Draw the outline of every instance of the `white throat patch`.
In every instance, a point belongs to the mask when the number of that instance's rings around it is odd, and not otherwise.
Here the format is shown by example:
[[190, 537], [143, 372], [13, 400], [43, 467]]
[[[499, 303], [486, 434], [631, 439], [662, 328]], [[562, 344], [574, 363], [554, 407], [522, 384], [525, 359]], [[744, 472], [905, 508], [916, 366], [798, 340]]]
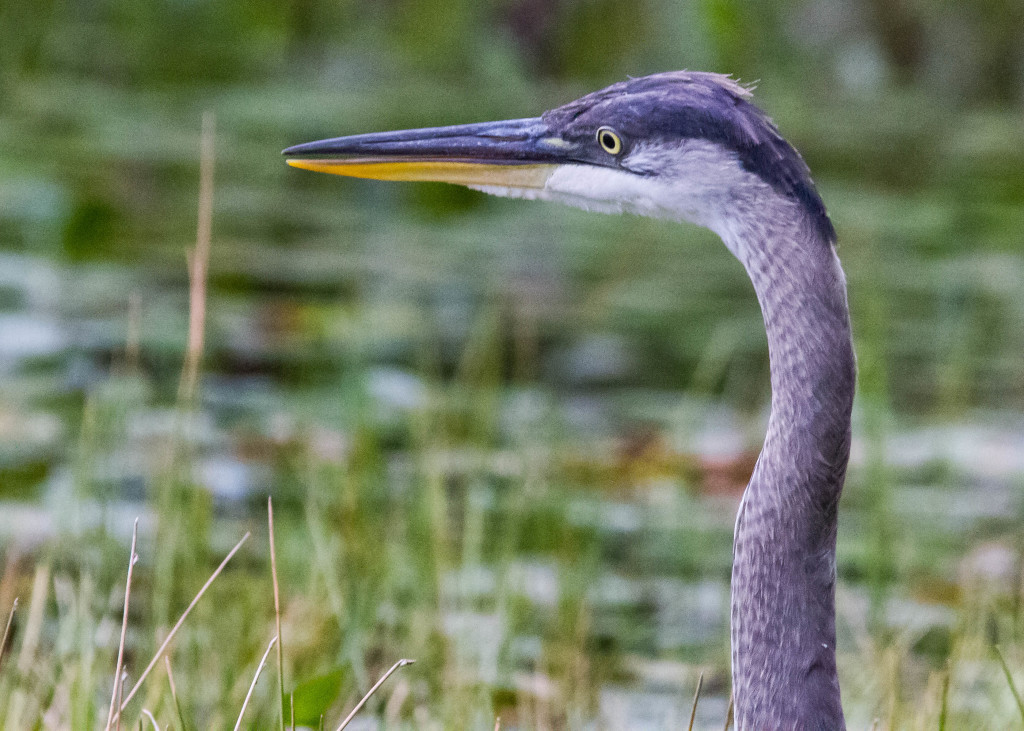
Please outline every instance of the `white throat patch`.
[[525, 189], [490, 186], [472, 186], [486, 193], [508, 197], [554, 201], [590, 211], [609, 213], [631, 213], [644, 216], [690, 222], [710, 229], [719, 235], [734, 254], [743, 261], [741, 227], [744, 212], [764, 211], [767, 204], [780, 202], [779, 197], [765, 181], [743, 167], [735, 153], [707, 140], [685, 139], [677, 142], [658, 144], [637, 144], [623, 159], [621, 168], [582, 164], [561, 164], [551, 173], [543, 189]]

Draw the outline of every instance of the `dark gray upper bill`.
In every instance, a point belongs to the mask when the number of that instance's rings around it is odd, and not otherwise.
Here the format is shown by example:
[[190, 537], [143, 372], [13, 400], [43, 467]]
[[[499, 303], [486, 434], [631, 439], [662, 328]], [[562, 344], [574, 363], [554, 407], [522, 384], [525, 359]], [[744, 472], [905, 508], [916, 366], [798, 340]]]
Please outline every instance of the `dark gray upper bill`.
[[283, 154], [292, 157], [377, 157], [482, 161], [511, 164], [522, 163], [553, 163], [566, 161], [568, 156], [565, 146], [546, 143], [545, 139], [550, 133], [549, 127], [539, 118], [522, 119], [355, 135], [328, 139], [296, 145], [283, 150]]

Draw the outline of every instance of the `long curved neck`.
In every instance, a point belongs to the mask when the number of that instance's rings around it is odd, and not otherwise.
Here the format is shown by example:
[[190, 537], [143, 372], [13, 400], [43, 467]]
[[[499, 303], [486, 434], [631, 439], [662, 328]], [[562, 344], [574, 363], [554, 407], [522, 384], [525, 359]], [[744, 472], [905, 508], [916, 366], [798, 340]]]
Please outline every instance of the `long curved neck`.
[[732, 581], [732, 666], [737, 728], [844, 729], [835, 656], [835, 556], [838, 504], [848, 462], [855, 370], [844, 276], [831, 242], [821, 240], [796, 206], [776, 198], [747, 223], [740, 219], [721, 235], [745, 266], [754, 286], [766, 325], [771, 367], [772, 404], [766, 440], [737, 516]]

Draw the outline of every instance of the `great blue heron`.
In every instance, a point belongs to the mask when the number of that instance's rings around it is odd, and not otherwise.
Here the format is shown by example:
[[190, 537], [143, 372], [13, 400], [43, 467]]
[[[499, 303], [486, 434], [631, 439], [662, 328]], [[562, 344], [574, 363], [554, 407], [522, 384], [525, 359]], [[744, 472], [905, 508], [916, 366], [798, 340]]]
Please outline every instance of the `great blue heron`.
[[594, 211], [624, 212], [695, 223], [715, 231], [747, 270], [762, 309], [770, 354], [771, 410], [764, 446], [741, 502], [735, 528], [731, 612], [732, 676], [737, 728], [844, 729], [836, 666], [834, 593], [837, 508], [848, 462], [855, 370], [845, 280], [835, 249], [835, 232], [802, 158], [781, 136], [769, 118], [749, 101], [749, 91], [728, 77], [709, 73], [671, 72], [623, 81], [533, 118], [342, 137], [298, 145], [285, 150], [290, 166], [363, 178], [456, 183], [497, 195], [557, 201]]

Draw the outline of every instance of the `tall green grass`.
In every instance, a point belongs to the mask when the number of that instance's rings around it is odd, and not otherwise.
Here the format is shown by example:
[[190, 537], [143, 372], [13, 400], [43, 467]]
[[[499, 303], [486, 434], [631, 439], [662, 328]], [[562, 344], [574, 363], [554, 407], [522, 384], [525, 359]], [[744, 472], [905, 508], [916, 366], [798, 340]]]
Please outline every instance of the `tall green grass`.
[[[191, 257], [192, 323], [172, 426], [143, 461], [145, 490], [136, 536], [102, 467], [118, 444], [129, 444], [129, 416], [154, 404], [130, 355], [84, 406], [73, 488], [56, 536], [19, 554], [8, 548], [0, 588], [6, 626], [0, 658], [0, 725], [7, 729], [339, 727], [354, 710], [388, 728], [493, 728], [500, 716], [502, 728], [590, 728], [602, 718], [602, 692], [611, 687], [672, 686], [688, 712], [689, 696], [704, 676], [704, 701], [728, 698], [727, 638], [722, 634], [715, 650], [658, 650], [648, 636], [657, 612], [649, 607], [616, 622], [594, 593], [601, 580], [634, 572], [644, 556], [687, 555], [651, 572], [725, 581], [731, 514], [687, 491], [686, 477], [672, 473], [667, 499], [648, 483], [602, 462], [604, 450], [579, 451], [550, 397], [530, 426], [512, 434], [498, 419], [508, 394], [500, 306], [484, 308], [453, 377], [443, 378], [426, 342], [420, 363], [427, 399], [386, 431], [375, 425], [357, 367], [339, 402], [338, 444], [301, 430], [279, 448], [271, 491], [278, 500], [277, 515], [255, 495], [245, 511], [220, 511], [195, 477], [203, 399], [201, 368], [205, 259], [212, 197], [212, 147], [208, 139], [197, 249]], [[1024, 721], [1018, 693], [1024, 661], [1024, 633], [1019, 588], [958, 597], [954, 627], [931, 653], [929, 631], [881, 625], [901, 564], [890, 552], [896, 529], [887, 516], [895, 479], [879, 456], [858, 479], [875, 485], [865, 499], [867, 574], [839, 587], [844, 695], [853, 728], [1009, 728]], [[874, 368], [880, 318], [865, 305], [868, 418], [873, 445], [881, 443], [885, 427], [885, 373]], [[625, 540], [581, 514], [636, 509], [648, 522]], [[556, 580], [550, 601], [530, 599], [516, 573], [538, 558]], [[510, 357], [521, 374], [532, 370], [529, 341]], [[872, 603], [868, 612], [845, 600], [863, 581]], [[722, 524], [699, 531], [701, 519], [714, 513]], [[399, 430], [401, 449], [388, 444]]]

